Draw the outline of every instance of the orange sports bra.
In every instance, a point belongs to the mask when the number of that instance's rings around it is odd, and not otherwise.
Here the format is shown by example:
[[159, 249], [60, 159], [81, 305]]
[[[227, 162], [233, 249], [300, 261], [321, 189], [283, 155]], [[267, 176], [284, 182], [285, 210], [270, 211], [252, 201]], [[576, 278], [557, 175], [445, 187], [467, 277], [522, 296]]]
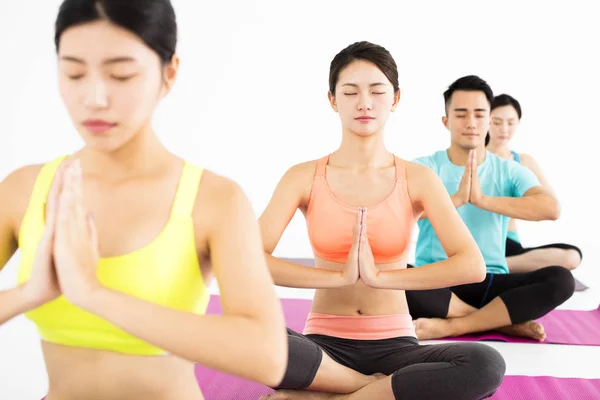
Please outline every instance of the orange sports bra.
[[[340, 263], [345, 263], [352, 245], [353, 229], [358, 208], [345, 204], [333, 194], [327, 182], [326, 169], [329, 159], [329, 155], [320, 159], [317, 163], [314, 180], [309, 199], [306, 219], [309, 238], [315, 255], [323, 259]], [[406, 175], [406, 162], [395, 156], [395, 184], [392, 192], [383, 200], [377, 204], [369, 207], [367, 215], [368, 238], [376, 264], [385, 264], [401, 261], [405, 251], [409, 246], [413, 230], [416, 224], [411, 200], [408, 193]]]

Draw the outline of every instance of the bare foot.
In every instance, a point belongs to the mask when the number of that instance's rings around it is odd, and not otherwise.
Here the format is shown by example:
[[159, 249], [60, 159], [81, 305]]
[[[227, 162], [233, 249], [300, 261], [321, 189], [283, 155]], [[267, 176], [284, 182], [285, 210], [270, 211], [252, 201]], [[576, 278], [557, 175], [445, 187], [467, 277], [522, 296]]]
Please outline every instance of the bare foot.
[[438, 318], [419, 318], [414, 321], [415, 330], [418, 340], [424, 340], [442, 338], [452, 336], [451, 331], [451, 327], [450, 320]]
[[328, 400], [339, 399], [344, 398], [340, 395], [330, 393], [318, 392], [307, 390], [280, 390], [272, 394], [262, 396], [259, 400]]
[[500, 332], [509, 335], [529, 338], [540, 341], [544, 341], [546, 338], [544, 327], [540, 323], [533, 321], [528, 321], [523, 323], [497, 329]]

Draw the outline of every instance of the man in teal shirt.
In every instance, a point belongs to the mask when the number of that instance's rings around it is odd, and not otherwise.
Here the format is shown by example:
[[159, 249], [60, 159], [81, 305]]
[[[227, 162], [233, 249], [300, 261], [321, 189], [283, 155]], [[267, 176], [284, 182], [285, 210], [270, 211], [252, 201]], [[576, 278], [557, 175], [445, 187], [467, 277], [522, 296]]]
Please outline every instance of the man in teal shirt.
[[[574, 290], [574, 280], [569, 270], [558, 266], [553, 266], [527, 273], [509, 274], [505, 257], [505, 247], [509, 218], [534, 221], [557, 219], [560, 212], [557, 200], [543, 187], [532, 172], [514, 161], [504, 160], [485, 150], [485, 139], [490, 123], [490, 105], [494, 95], [488, 84], [477, 76], [466, 76], [454, 82], [444, 94], [446, 113], [442, 120], [451, 137], [450, 148], [413, 161], [429, 167], [438, 175], [448, 191], [459, 213], [479, 247], [487, 266], [487, 274], [484, 282], [458, 286], [447, 289], [407, 292], [410, 311], [414, 318], [419, 339], [432, 339], [497, 329], [504, 333], [544, 340], [545, 336], [543, 326], [535, 321], [571, 297]], [[446, 260], [447, 255], [427, 216], [423, 215], [418, 223], [419, 229], [415, 267]]]

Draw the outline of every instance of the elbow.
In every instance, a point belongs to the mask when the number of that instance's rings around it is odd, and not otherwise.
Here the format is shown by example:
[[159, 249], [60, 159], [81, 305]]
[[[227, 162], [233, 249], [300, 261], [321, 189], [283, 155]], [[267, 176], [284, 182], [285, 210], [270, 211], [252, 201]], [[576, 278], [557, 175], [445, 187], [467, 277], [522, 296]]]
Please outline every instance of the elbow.
[[287, 365], [287, 353], [283, 356], [275, 354], [271, 354], [265, 362], [265, 366], [262, 377], [261, 382], [265, 385], [272, 388], [278, 387], [283, 380], [286, 371]]
[[558, 220], [560, 218], [561, 210], [559, 203], [555, 199], [554, 203], [551, 208], [549, 214], [549, 218], [547, 219], [554, 221]]
[[540, 206], [541, 211], [539, 216], [539, 220], [555, 221], [559, 219], [561, 212], [561, 208], [559, 203], [556, 199], [552, 197], [550, 201], [547, 201], [541, 208]]
[[467, 275], [469, 278], [469, 283], [479, 283], [484, 281], [486, 277], [487, 269], [484, 258], [479, 249], [471, 254], [470, 254], [467, 262], [464, 264], [468, 266], [468, 271]]
[[260, 382], [269, 387], [273, 388], [278, 386], [283, 380], [288, 364], [288, 350], [287, 331], [284, 329], [280, 331], [283, 334], [271, 335], [267, 335], [273, 337], [273, 340], [263, 342], [265, 343], [260, 367], [258, 372], [260, 373]]

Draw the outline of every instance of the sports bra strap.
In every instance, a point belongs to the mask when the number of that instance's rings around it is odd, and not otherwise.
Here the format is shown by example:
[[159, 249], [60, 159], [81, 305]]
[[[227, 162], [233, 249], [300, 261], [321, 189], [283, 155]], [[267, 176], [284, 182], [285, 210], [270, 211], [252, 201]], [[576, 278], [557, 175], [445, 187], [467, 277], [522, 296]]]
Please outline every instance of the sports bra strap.
[[204, 169], [185, 162], [179, 184], [176, 193], [172, 213], [173, 216], [188, 217], [192, 214], [194, 207], [201, 178], [203, 174]]
[[328, 163], [329, 159], [329, 155], [326, 156], [318, 160], [317, 163], [315, 174], [315, 176], [325, 176], [326, 172], [326, 167]]
[[396, 179], [399, 179], [406, 180], [406, 163], [402, 160], [396, 156], [394, 156], [395, 167], [396, 171]]

